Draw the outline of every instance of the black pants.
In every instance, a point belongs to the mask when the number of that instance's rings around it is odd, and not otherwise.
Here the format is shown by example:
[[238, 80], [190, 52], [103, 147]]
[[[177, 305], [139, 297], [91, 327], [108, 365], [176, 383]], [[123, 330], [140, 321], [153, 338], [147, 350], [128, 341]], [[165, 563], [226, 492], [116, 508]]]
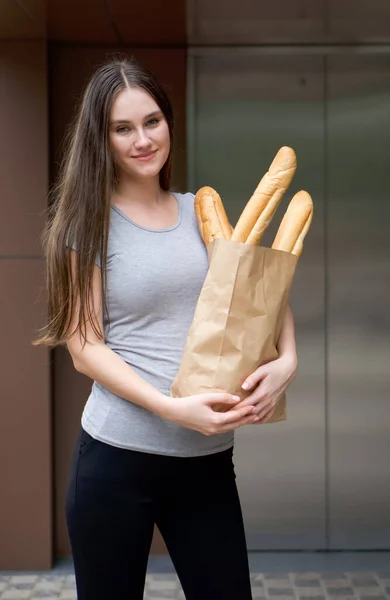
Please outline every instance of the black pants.
[[81, 429], [74, 455], [66, 502], [67, 521], [74, 562], [78, 600], [142, 600], [149, 552], [155, 523], [163, 536], [187, 600], [252, 600], [246, 544], [240, 505], [236, 487], [231, 450], [203, 457], [185, 458], [162, 456], [120, 449], [95, 440]]

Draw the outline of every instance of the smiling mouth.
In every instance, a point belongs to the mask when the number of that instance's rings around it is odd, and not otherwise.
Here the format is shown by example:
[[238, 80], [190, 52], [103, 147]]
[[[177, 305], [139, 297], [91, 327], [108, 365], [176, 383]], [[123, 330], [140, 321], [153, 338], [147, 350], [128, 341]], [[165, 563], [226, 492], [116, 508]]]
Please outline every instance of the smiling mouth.
[[148, 153], [136, 155], [131, 158], [133, 158], [137, 160], [148, 160], [155, 156], [157, 150], [153, 151]]

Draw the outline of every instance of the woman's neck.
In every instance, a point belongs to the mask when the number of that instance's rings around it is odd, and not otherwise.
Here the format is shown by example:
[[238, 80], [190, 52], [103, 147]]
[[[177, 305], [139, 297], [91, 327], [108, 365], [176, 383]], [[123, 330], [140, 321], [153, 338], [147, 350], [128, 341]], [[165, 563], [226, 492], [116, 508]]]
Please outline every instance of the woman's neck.
[[126, 204], [147, 204], [151, 206], [157, 205], [166, 197], [166, 193], [161, 189], [158, 176], [155, 178], [140, 180], [131, 180], [122, 178], [119, 182], [112, 196], [112, 203], [125, 205]]

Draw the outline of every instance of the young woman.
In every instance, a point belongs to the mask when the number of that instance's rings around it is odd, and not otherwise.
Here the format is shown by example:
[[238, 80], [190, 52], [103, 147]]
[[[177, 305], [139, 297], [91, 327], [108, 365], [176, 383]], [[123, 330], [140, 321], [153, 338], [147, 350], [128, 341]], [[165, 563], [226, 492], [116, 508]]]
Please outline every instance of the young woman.
[[[168, 394], [179, 364], [207, 267], [207, 254], [196, 224], [193, 193], [173, 193], [170, 189], [173, 125], [172, 109], [167, 96], [153, 76], [133, 61], [116, 59], [96, 70], [86, 88], [70, 137], [45, 236], [50, 321], [38, 343], [67, 346], [76, 369], [94, 381], [85, 407], [71, 471], [66, 502], [67, 523], [71, 542], [79, 600], [142, 600], [148, 556], [155, 523], [161, 532], [188, 600], [250, 600], [251, 593], [245, 536], [232, 459], [234, 430], [244, 425], [264, 422], [273, 414], [277, 400], [297, 372], [293, 319], [288, 310], [278, 346], [280, 357], [251, 374], [247, 382], [252, 391], [245, 406], [237, 406], [237, 398], [228, 393], [207, 393], [173, 400]], [[224, 403], [228, 410], [223, 413], [212, 410], [215, 403]]]

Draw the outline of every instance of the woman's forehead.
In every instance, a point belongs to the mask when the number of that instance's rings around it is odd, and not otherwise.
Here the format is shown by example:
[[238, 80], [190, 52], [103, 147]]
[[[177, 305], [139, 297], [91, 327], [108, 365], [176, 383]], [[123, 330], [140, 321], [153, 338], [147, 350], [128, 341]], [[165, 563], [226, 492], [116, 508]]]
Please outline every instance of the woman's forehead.
[[142, 119], [151, 113], [160, 110], [155, 100], [144, 90], [137, 88], [127, 88], [118, 93], [118, 94], [114, 100], [111, 111], [111, 120], [117, 120], [130, 121]]

